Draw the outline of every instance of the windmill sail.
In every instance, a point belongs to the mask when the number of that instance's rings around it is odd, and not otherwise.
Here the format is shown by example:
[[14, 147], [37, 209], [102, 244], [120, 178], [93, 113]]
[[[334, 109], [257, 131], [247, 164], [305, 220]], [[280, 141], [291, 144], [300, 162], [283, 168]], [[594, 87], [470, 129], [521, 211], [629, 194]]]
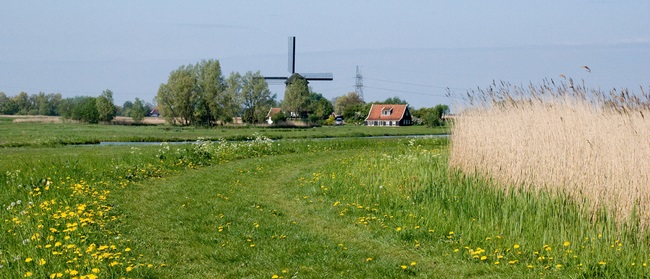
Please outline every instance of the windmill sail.
[[[295, 60], [296, 44], [296, 40], [295, 36], [290, 36], [288, 40], [288, 70], [292, 75], [296, 73], [295, 70]], [[298, 73], [302, 76], [307, 80], [320, 81], [333, 81], [333, 73]], [[265, 80], [286, 80], [290, 77], [272, 76], [264, 77]]]

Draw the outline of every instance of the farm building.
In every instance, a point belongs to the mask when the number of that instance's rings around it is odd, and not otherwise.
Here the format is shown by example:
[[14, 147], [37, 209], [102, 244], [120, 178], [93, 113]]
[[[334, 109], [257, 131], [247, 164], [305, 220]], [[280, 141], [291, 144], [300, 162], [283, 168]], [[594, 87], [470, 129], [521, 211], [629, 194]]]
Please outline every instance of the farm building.
[[406, 104], [373, 104], [370, 109], [368, 116], [365, 120], [365, 124], [368, 126], [405, 126], [412, 125], [412, 117], [410, 113]]
[[277, 114], [281, 112], [282, 111], [281, 108], [271, 108], [265, 118], [266, 122], [269, 124], [273, 124], [273, 122], [272, 117]]

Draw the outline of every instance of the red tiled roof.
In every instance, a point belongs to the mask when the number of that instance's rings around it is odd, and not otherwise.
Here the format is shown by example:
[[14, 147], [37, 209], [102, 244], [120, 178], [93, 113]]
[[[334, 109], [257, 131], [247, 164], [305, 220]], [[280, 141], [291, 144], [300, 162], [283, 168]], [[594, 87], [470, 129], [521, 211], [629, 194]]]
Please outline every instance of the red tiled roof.
[[[398, 121], [402, 119], [406, 110], [407, 110], [407, 105], [403, 104], [373, 104], [367, 117], [365, 121], [371, 120], [371, 121], [375, 120], [379, 120]], [[390, 115], [383, 115], [381, 111], [390, 111]]]
[[266, 117], [267, 118], [272, 117], [272, 116], [281, 112], [281, 108], [271, 108], [268, 113]]

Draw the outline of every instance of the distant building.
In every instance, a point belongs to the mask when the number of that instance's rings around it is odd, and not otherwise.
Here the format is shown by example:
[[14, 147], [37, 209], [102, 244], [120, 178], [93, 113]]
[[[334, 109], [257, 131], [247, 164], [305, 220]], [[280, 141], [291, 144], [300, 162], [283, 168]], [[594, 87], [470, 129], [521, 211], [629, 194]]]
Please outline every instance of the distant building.
[[160, 114], [158, 108], [155, 108], [151, 110], [150, 113], [149, 112], [150, 117], [159, 117]]
[[367, 117], [365, 120], [365, 125], [370, 126], [409, 126], [413, 124], [411, 115], [406, 104], [373, 104], [371, 107]]
[[273, 122], [272, 117], [277, 114], [281, 112], [282, 112], [281, 108], [271, 108], [267, 114], [265, 118], [265, 120], [269, 125], [274, 123]]

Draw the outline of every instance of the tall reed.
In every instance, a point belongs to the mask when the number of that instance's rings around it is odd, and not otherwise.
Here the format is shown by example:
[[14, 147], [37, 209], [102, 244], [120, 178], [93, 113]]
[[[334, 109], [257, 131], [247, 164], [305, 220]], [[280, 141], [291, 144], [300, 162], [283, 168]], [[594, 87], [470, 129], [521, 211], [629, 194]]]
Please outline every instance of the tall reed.
[[638, 228], [647, 228], [650, 224], [650, 177], [648, 171], [650, 167], [650, 121], [645, 117], [650, 115], [648, 94], [641, 89], [640, 97], [626, 90], [613, 90], [607, 93], [596, 90], [589, 90], [583, 85], [577, 85], [570, 79], [562, 83], [546, 80], [541, 85], [515, 86], [504, 82], [470, 92], [463, 99], [459, 106], [462, 112], [456, 117], [452, 130], [450, 154], [450, 165], [467, 173], [474, 173], [492, 178], [504, 185], [532, 187], [534, 191], [546, 190], [571, 197], [596, 218], [615, 217], [619, 223], [631, 224]]

